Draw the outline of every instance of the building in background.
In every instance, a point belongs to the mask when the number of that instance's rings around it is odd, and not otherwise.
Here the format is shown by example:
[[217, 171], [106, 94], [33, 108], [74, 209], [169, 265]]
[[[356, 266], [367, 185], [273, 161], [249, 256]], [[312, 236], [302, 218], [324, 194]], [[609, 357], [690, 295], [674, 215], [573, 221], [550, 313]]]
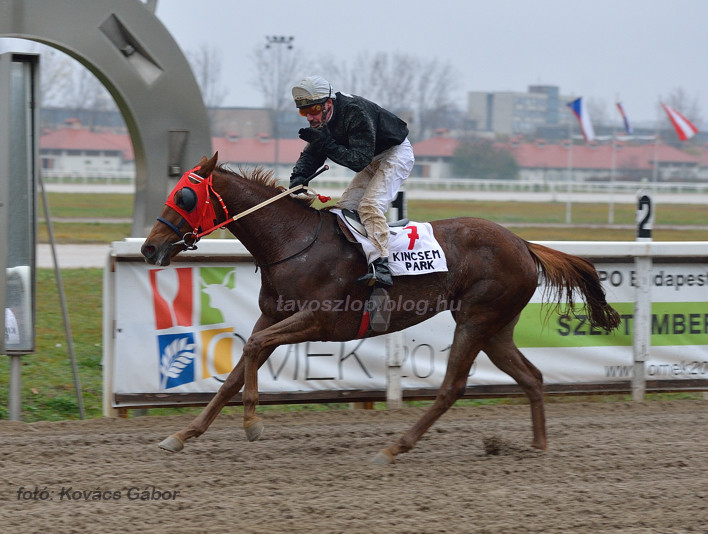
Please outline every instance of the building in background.
[[126, 178], [134, 179], [135, 165], [132, 143], [128, 134], [99, 131], [93, 131], [84, 127], [78, 119], [70, 118], [65, 121], [64, 127], [54, 130], [45, 130], [39, 139], [40, 171], [44, 177], [67, 177]]
[[474, 125], [477, 132], [508, 136], [519, 135], [534, 135], [539, 127], [556, 127], [567, 125], [571, 118], [565, 104], [574, 98], [569, 96], [562, 96], [558, 86], [535, 85], [529, 87], [527, 92], [514, 92], [510, 91], [492, 92], [468, 92], [467, 109], [468, 120]]
[[[573, 145], [569, 159], [569, 142], [551, 143], [541, 140], [534, 142], [520, 142], [515, 138], [505, 142], [500, 142], [496, 145], [508, 149], [519, 165], [519, 180], [544, 182], [567, 181], [570, 171], [574, 181], [608, 181], [613, 178], [618, 181], [630, 181], [653, 180], [655, 158], [657, 165], [657, 182], [689, 182], [708, 180], [708, 150], [700, 151], [707, 156], [693, 155], [666, 144], [617, 142], [615, 150], [613, 171], [613, 148], [611, 143], [586, 143]], [[454, 178], [452, 170], [452, 162], [456, 148], [464, 141], [446, 136], [436, 136], [417, 143], [413, 145], [417, 165], [421, 176], [432, 179]]]

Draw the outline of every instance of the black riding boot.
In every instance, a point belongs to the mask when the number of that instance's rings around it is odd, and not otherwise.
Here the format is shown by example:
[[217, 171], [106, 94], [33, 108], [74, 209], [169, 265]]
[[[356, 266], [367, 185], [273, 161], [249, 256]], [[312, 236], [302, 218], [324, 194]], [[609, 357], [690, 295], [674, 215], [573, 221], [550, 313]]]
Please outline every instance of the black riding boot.
[[357, 279], [357, 283], [369, 286], [375, 285], [387, 287], [392, 286], [393, 282], [390, 270], [388, 264], [388, 258], [380, 257], [372, 262], [370, 265], [370, 272]]

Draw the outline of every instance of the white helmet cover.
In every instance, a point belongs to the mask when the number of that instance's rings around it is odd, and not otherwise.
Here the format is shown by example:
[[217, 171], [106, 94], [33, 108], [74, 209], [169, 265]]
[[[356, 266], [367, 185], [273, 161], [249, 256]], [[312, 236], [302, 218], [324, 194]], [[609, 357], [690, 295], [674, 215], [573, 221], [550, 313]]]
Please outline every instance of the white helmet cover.
[[292, 95], [296, 105], [299, 108], [325, 102], [330, 98], [335, 98], [333, 93], [331, 84], [323, 77], [314, 75], [303, 78], [299, 83], [292, 88]]

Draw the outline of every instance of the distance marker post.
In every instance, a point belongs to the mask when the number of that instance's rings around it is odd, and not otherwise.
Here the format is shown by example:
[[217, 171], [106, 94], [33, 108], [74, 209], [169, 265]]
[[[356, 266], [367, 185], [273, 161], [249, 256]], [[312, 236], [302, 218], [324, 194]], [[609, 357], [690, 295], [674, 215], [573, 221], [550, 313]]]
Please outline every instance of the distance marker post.
[[[650, 286], [652, 266], [652, 259], [649, 254], [651, 245], [647, 245], [644, 255], [635, 256], [636, 276], [636, 295], [634, 308], [633, 351], [634, 371], [632, 381], [632, 397], [635, 402], [643, 402], [646, 389], [645, 362], [648, 358], [651, 341], [651, 309]], [[637, 230], [636, 241], [651, 243], [652, 239], [652, 230], [654, 218], [654, 210], [651, 196], [646, 190], [639, 190], [637, 194]]]

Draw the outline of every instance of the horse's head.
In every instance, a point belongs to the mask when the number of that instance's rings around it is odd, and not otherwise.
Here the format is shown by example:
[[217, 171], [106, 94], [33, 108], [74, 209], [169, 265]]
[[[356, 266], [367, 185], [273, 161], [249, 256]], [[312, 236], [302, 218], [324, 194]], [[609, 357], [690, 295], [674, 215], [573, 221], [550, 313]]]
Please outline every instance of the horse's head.
[[218, 152], [210, 159], [203, 157], [198, 166], [184, 174], [167, 198], [165, 205], [156, 222], [141, 248], [141, 252], [148, 263], [163, 266], [169, 265], [172, 257], [189, 247], [185, 243], [185, 236], [192, 235], [199, 230], [202, 224], [211, 224], [213, 220], [213, 207], [208, 202], [209, 193], [207, 179], [215, 169], [218, 158]]

